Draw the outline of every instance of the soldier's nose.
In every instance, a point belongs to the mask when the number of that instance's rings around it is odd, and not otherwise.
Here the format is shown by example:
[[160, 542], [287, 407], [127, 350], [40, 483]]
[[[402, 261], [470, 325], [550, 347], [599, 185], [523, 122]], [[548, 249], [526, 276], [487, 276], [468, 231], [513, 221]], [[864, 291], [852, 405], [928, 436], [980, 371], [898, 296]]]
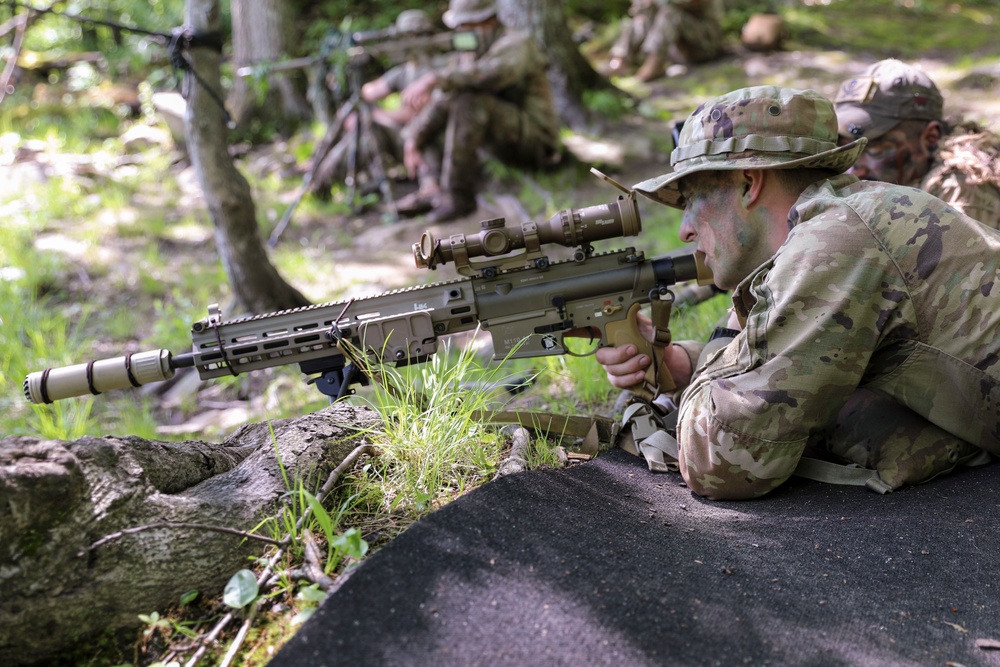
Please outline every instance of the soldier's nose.
[[870, 170], [863, 164], [855, 163], [847, 172], [856, 176], [861, 180], [865, 180], [870, 174]]
[[679, 236], [682, 241], [686, 243], [691, 243], [697, 241], [697, 234], [693, 225], [691, 225], [687, 220], [683, 220], [679, 229]]

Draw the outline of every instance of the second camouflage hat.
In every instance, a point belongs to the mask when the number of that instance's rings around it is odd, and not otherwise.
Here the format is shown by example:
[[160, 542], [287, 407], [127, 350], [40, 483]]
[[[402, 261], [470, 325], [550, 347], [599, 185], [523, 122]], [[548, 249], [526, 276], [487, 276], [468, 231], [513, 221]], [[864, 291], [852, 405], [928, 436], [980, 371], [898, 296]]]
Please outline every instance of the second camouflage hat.
[[860, 75], [843, 82], [834, 101], [841, 135], [846, 137], [875, 139], [881, 136], [904, 120], [941, 120], [943, 113], [943, 95], [923, 70], [895, 59], [887, 59], [870, 66]]
[[842, 172], [854, 164], [864, 147], [865, 139], [838, 146], [837, 121], [832, 102], [815, 91], [769, 86], [756, 86], [737, 90], [709, 101], [702, 105], [685, 121], [670, 159], [673, 171], [635, 184], [633, 188], [654, 200], [678, 208], [686, 206], [678, 186], [681, 179], [696, 172], [745, 169], [808, 168], [824, 168]]
[[448, 27], [454, 29], [461, 25], [481, 22], [497, 14], [495, 0], [450, 0], [449, 8], [442, 16], [443, 23]]

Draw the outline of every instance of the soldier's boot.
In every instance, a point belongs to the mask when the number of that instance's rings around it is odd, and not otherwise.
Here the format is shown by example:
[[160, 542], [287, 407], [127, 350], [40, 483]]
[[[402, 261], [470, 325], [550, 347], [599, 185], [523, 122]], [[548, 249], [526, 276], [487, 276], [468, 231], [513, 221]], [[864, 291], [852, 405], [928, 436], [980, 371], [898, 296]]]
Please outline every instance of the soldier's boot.
[[644, 83], [661, 77], [665, 74], [666, 63], [658, 54], [650, 54], [643, 63], [635, 75], [636, 80]]
[[427, 212], [433, 209], [436, 202], [440, 195], [436, 193], [418, 190], [396, 201], [396, 208], [397, 212], [400, 216], [409, 217], [416, 216]]

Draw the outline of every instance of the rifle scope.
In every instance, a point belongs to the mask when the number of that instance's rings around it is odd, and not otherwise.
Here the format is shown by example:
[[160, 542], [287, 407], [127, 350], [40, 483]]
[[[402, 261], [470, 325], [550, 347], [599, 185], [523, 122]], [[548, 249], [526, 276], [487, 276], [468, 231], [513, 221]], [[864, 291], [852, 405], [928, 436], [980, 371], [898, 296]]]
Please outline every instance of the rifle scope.
[[633, 192], [608, 204], [559, 211], [544, 223], [526, 222], [517, 227], [507, 227], [504, 217], [480, 221], [481, 231], [474, 234], [455, 234], [446, 239], [435, 239], [429, 231], [424, 232], [419, 242], [412, 246], [417, 267], [432, 269], [451, 261], [461, 264], [474, 257], [497, 257], [522, 249], [536, 253], [542, 244], [553, 243], [568, 247], [581, 246], [600, 240], [638, 235], [641, 230], [638, 206]]

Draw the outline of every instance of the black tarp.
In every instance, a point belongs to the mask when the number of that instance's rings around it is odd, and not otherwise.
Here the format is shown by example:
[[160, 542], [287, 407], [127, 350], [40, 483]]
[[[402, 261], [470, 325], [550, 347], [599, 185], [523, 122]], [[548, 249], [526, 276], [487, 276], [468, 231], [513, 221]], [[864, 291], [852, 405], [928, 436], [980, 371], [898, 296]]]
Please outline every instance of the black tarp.
[[1000, 495], [1000, 465], [965, 470], [923, 485], [883, 496], [859, 487], [842, 487], [794, 479], [767, 497], [754, 501], [714, 502], [693, 496], [677, 474], [650, 474], [641, 460], [616, 449], [589, 462], [563, 470], [522, 472], [484, 485], [418, 522], [356, 569], [270, 662], [271, 667], [338, 665], [963, 665], [1000, 665], [1000, 651], [977, 646], [984, 641], [1000, 642]]

